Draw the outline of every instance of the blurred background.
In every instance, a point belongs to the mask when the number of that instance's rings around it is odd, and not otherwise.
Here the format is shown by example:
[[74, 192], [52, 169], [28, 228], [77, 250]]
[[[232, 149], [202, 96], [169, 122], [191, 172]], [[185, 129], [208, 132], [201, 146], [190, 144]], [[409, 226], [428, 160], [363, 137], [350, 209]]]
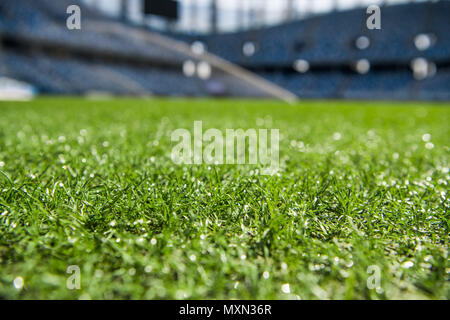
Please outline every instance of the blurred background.
[[[38, 94], [62, 95], [119, 96], [253, 97], [292, 100], [297, 98], [391, 100], [450, 100], [450, 1], [276, 0], [110, 0], [0, 0], [0, 99], [27, 99]], [[366, 25], [367, 6], [375, 4], [381, 7], [381, 30], [369, 30]], [[81, 30], [68, 30], [66, 23], [70, 15], [66, 8], [74, 4], [81, 8]]]

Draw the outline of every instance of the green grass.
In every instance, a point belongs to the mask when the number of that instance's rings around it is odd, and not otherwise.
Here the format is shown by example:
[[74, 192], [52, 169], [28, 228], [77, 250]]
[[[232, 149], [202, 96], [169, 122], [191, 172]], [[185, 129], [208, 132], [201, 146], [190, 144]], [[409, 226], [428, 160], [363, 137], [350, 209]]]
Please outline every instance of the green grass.
[[[30, 102], [0, 102], [0, 298], [123, 299], [185, 298], [296, 299], [450, 299], [448, 251], [449, 237], [449, 129], [450, 111], [449, 104], [340, 102], [302, 102], [294, 106], [271, 101], [222, 100], [131, 100], [89, 101], [81, 99], [43, 98]], [[245, 166], [175, 166], [170, 158], [171, 147], [170, 133], [177, 128], [192, 129], [194, 120], [203, 120], [203, 128], [279, 128], [282, 139], [280, 143], [281, 172], [273, 176], [256, 176], [254, 168]], [[68, 265], [78, 265], [81, 270], [81, 290], [67, 290]], [[374, 265], [381, 271], [379, 289], [369, 289], [367, 268]], [[23, 288], [16, 289], [12, 283], [20, 276], [24, 281]], [[281, 287], [288, 283], [291, 293], [284, 293]]]

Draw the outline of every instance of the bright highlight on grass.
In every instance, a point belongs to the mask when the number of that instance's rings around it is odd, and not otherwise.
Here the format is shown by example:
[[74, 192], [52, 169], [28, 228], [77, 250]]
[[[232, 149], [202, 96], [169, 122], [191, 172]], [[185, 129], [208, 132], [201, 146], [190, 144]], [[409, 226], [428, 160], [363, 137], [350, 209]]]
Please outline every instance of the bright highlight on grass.
[[[74, 299], [157, 298], [193, 299], [208, 298], [272, 299], [449, 298], [448, 257], [449, 105], [416, 103], [306, 102], [291, 106], [269, 101], [235, 100], [129, 100], [89, 101], [81, 99], [43, 98], [30, 102], [0, 102], [0, 298]], [[280, 168], [274, 176], [259, 175], [257, 165], [176, 165], [171, 160], [171, 133], [178, 128], [190, 128], [200, 118], [204, 128], [280, 129]], [[70, 290], [66, 287], [69, 266], [79, 266], [80, 289]]]

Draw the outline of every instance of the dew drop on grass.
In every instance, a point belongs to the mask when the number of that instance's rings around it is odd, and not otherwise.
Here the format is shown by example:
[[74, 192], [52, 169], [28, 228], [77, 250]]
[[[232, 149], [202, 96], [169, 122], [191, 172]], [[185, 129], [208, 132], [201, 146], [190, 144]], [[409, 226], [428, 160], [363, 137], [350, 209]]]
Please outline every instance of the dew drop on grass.
[[425, 142], [430, 142], [431, 140], [431, 135], [428, 133], [427, 133], [422, 136], [422, 140]]
[[15, 278], [13, 282], [14, 288], [18, 290], [22, 289], [22, 288], [24, 284], [24, 279], [20, 276], [19, 276]]
[[282, 285], [281, 288], [282, 292], [286, 294], [289, 294], [291, 292], [290, 288], [290, 284], [288, 283], [286, 283]]
[[405, 261], [402, 265], [402, 267], [406, 268], [407, 269], [408, 269], [414, 266], [414, 263], [411, 261]]
[[342, 136], [342, 134], [338, 132], [336, 132], [333, 134], [333, 138], [336, 142], [337, 141], [341, 140]]
[[430, 142], [428, 142], [427, 144], [426, 142], [425, 148], [429, 150], [433, 149], [434, 148], [434, 144]]

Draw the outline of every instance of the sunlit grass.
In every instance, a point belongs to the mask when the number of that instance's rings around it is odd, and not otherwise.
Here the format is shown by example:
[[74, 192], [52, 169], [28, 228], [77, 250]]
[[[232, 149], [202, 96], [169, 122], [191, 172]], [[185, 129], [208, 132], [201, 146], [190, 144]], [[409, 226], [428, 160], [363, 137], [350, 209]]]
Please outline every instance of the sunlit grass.
[[[449, 298], [448, 274], [449, 213], [448, 180], [450, 106], [418, 103], [302, 102], [295, 106], [269, 101], [222, 100], [126, 100], [94, 101], [46, 98], [30, 102], [0, 102], [0, 298], [149, 298], [199, 299], [203, 298], [282, 299]], [[231, 165], [215, 166], [175, 166], [170, 158], [171, 148], [170, 133], [177, 128], [192, 129], [194, 120], [202, 120], [204, 128], [279, 128], [281, 137], [280, 146], [281, 171], [275, 176], [259, 176], [256, 167]], [[78, 265], [81, 270], [81, 290], [67, 290], [68, 265]], [[369, 289], [366, 280], [372, 281], [374, 266], [381, 271], [379, 288]]]

